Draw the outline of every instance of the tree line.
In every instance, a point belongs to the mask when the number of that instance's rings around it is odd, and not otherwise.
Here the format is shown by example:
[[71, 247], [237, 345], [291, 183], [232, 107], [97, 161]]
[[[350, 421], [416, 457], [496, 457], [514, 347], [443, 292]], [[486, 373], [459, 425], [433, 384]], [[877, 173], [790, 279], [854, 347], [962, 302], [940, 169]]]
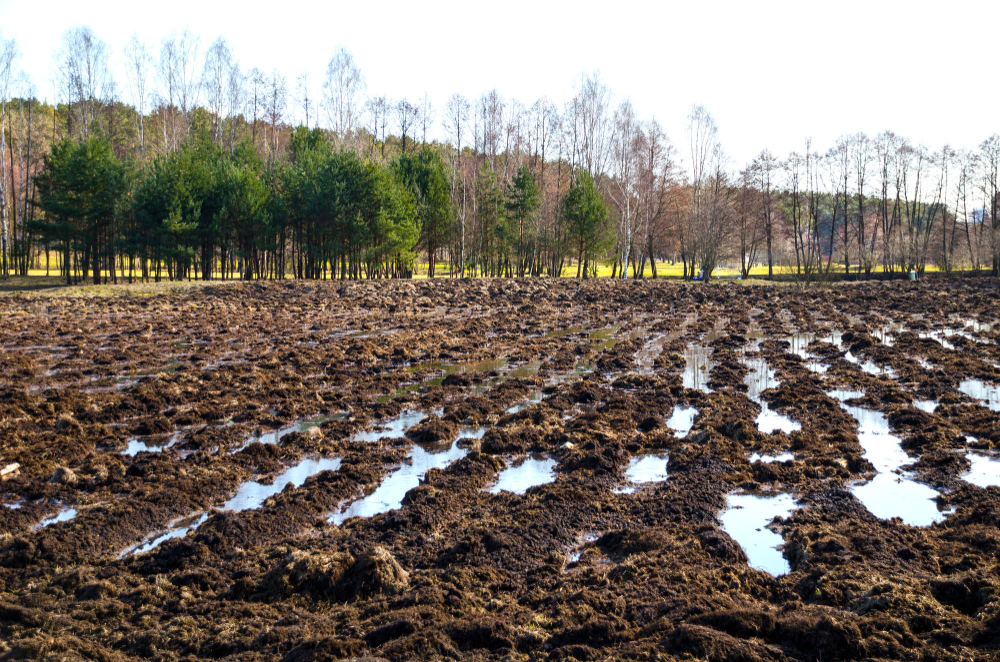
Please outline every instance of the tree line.
[[973, 150], [928, 150], [888, 131], [873, 137], [861, 133], [844, 136], [826, 151], [812, 148], [778, 158], [766, 149], [744, 166], [733, 166], [721, 146], [715, 121], [705, 107], [692, 108], [681, 155], [655, 120], [641, 120], [628, 99], [617, 100], [597, 75], [580, 77], [575, 96], [562, 107], [543, 98], [527, 106], [492, 89], [473, 101], [455, 94], [438, 114], [426, 97], [418, 102], [370, 94], [352, 55], [341, 48], [330, 58], [318, 100], [303, 75], [291, 87], [280, 72], [243, 71], [222, 37], [203, 51], [188, 32], [164, 40], [156, 53], [134, 36], [124, 50], [127, 80], [120, 86], [109, 68], [110, 47], [86, 27], [67, 31], [57, 58], [59, 100], [41, 102], [30, 80], [17, 70], [17, 46], [0, 38], [0, 271], [4, 277], [42, 268], [75, 280], [226, 278], [410, 278], [419, 259], [426, 262], [428, 275], [487, 276], [596, 275], [599, 264], [609, 265], [612, 277], [657, 277], [665, 262], [677, 266], [683, 278], [709, 277], [723, 265], [748, 276], [763, 264], [769, 276], [788, 271], [801, 278], [960, 269], [1000, 273], [999, 136], [990, 137]]

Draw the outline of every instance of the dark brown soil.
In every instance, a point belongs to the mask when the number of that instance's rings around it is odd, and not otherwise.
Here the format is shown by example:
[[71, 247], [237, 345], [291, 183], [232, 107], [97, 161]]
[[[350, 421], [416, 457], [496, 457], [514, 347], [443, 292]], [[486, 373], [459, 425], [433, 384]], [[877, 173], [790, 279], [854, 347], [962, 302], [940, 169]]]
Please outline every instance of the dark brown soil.
[[[1000, 383], [1000, 281], [970, 279], [811, 288], [564, 280], [230, 284], [150, 295], [0, 297], [0, 468], [19, 462], [0, 489], [0, 659], [205, 659], [262, 660], [413, 659], [1000, 660], [1000, 489], [964, 482], [970, 448], [988, 456], [1000, 449], [1000, 415], [956, 389], [966, 377]], [[827, 392], [835, 388], [863, 389], [865, 406], [885, 413], [913, 461], [915, 478], [941, 490], [952, 515], [927, 528], [874, 517], [849, 487], [875, 474], [858, 441], [856, 423]], [[746, 552], [719, 525], [727, 493], [789, 491], [803, 506], [778, 525], [792, 572], [776, 577], [748, 566]], [[441, 448], [476, 426], [487, 430], [458, 442], [468, 453], [445, 469], [432, 469], [395, 510], [334, 525], [326, 520], [344, 504], [373, 491], [420, 444]], [[302, 458], [339, 456], [342, 465], [270, 497], [261, 508], [237, 512], [219, 509], [245, 480], [267, 483]], [[761, 407], [746, 396], [744, 357], [765, 357], [782, 383], [763, 395], [772, 408], [802, 423], [800, 432], [761, 434], [754, 421]], [[488, 491], [502, 469], [530, 452], [557, 459], [556, 481], [519, 493]], [[670, 477], [627, 494], [616, 493], [631, 458], [651, 450], [668, 453]], [[683, 387], [684, 351], [693, 342], [711, 347], [710, 392]], [[843, 345], [814, 341], [807, 350], [830, 368], [815, 374], [786, 342], [794, 332], [843, 333]], [[352, 438], [410, 409], [429, 414], [416, 428], [372, 442]], [[211, 514], [196, 530], [137, 555], [132, 548], [202, 510]], [[690, 434], [680, 439], [664, 423], [676, 403], [700, 410]], [[790, 451], [794, 461], [750, 463], [749, 454]], [[71, 506], [76, 517], [40, 529], [37, 524]], [[165, 450], [123, 455], [132, 438]], [[853, 358], [893, 369], [894, 375], [865, 373]], [[928, 333], [961, 328], [970, 336], [948, 335], [951, 350]], [[906, 325], [885, 344], [880, 331], [892, 323]], [[928, 398], [941, 402], [933, 414], [913, 405]], [[989, 331], [962, 326], [965, 319], [994, 325]], [[746, 349], [758, 331], [764, 336], [758, 350]]]

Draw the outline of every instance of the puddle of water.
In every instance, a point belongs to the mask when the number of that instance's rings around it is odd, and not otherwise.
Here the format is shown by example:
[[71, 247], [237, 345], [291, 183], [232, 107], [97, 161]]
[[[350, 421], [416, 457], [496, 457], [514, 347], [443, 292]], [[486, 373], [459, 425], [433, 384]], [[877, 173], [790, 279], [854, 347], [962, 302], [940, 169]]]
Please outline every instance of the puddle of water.
[[940, 403], [936, 400], [918, 400], [913, 403], [915, 407], [925, 412], [933, 414], [936, 410]]
[[549, 483], [555, 480], [555, 467], [557, 462], [550, 458], [542, 458], [528, 457], [518, 464], [508, 466], [500, 472], [497, 481], [488, 491], [495, 494], [505, 490], [517, 494], [523, 494], [532, 487]]
[[783, 542], [782, 536], [768, 528], [778, 516], [788, 517], [797, 505], [790, 494], [782, 494], [771, 497], [766, 497], [749, 494], [729, 494], [727, 498], [727, 507], [720, 515], [723, 530], [741, 545], [747, 556], [749, 566], [776, 576], [787, 574], [792, 569], [779, 549]]
[[756, 321], [750, 323], [747, 333], [745, 335], [748, 341], [744, 351], [759, 351], [762, 343], [766, 337], [763, 331]]
[[651, 374], [654, 370], [654, 363], [656, 359], [662, 352], [666, 339], [666, 334], [661, 333], [657, 333], [647, 342], [643, 346], [636, 354], [636, 362], [639, 374]]
[[707, 393], [713, 392], [707, 385], [710, 373], [715, 364], [709, 359], [711, 348], [699, 345], [689, 345], [684, 352], [686, 366], [682, 377], [683, 387], [701, 390]]
[[467, 454], [468, 450], [459, 446], [457, 439], [449, 446], [436, 452], [427, 449], [433, 448], [414, 444], [407, 456], [406, 462], [387, 476], [373, 492], [348, 504], [339, 511], [329, 516], [327, 521], [339, 526], [348, 519], [354, 517], [369, 517], [400, 508], [407, 492], [418, 486], [430, 468], [444, 469]]
[[948, 334], [941, 331], [934, 331], [930, 332], [919, 332], [918, 337], [922, 339], [933, 339], [946, 349], [955, 350], [955, 345], [950, 342], [946, 339]]
[[[341, 464], [341, 458], [305, 458], [297, 464], [286, 469], [274, 479], [270, 486], [254, 481], [247, 481], [240, 485], [235, 495], [224, 503], [220, 510], [239, 511], [260, 508], [268, 498], [281, 492], [289, 483], [298, 488], [310, 477], [324, 471], [337, 471]], [[151, 538], [136, 546], [122, 552], [121, 557], [150, 551], [167, 540], [184, 537], [188, 532], [197, 529], [209, 519], [209, 513], [202, 512], [180, 518], [170, 523], [166, 532]]]
[[699, 412], [695, 407], [689, 406], [675, 405], [671, 415], [666, 421], [666, 425], [674, 431], [675, 437], [682, 438], [688, 434], [693, 426], [695, 419]]
[[584, 327], [580, 325], [572, 326], [565, 329], [555, 330], [551, 330], [545, 333], [543, 337], [550, 338], [560, 338], [581, 333], [584, 331]]
[[531, 377], [538, 373], [542, 364], [542, 360], [534, 360], [511, 371], [507, 376], [510, 379], [522, 379]]
[[151, 439], [142, 439], [137, 437], [129, 439], [127, 447], [120, 453], [125, 456], [134, 457], [139, 453], [144, 452], [159, 453], [174, 446], [183, 436], [183, 431], [177, 431], [170, 435], [166, 442], [160, 445]]
[[272, 445], [279, 443], [284, 437], [294, 432], [304, 433], [326, 422], [345, 418], [349, 414], [346, 412], [340, 412], [330, 415], [322, 415], [300, 419], [285, 427], [263, 433], [259, 435], [250, 435], [239, 448], [229, 451], [229, 454], [234, 454], [246, 449], [253, 443]]
[[596, 541], [600, 537], [594, 533], [587, 533], [579, 537], [577, 546], [568, 555], [568, 563], [574, 563], [579, 561], [582, 555], [583, 548], [588, 544]]
[[751, 369], [743, 381], [748, 386], [748, 397], [761, 407], [761, 411], [755, 419], [758, 429], [765, 434], [771, 434], [777, 431], [781, 431], [789, 434], [801, 430], [801, 424], [784, 415], [772, 410], [769, 405], [761, 396], [763, 391], [778, 386], [780, 382], [765, 360], [760, 358], [744, 359], [743, 363]]
[[863, 362], [849, 351], [847, 351], [844, 357], [847, 361], [859, 366], [864, 373], [876, 376], [887, 376], [894, 379], [897, 377], [895, 370], [890, 367], [883, 367], [876, 364], [869, 359], [865, 359]]
[[961, 475], [962, 479], [968, 482], [981, 487], [1000, 486], [1000, 459], [976, 453], [969, 452], [967, 457], [971, 463], [971, 469], [966, 473]]
[[836, 331], [832, 331], [819, 339], [822, 341], [834, 345], [838, 349], [843, 349], [844, 346], [843, 341], [843, 332]]
[[873, 515], [882, 519], [900, 518], [904, 523], [914, 526], [927, 526], [943, 520], [951, 511], [941, 511], [936, 500], [940, 492], [931, 487], [916, 481], [900, 468], [915, 461], [902, 449], [900, 438], [892, 433], [888, 420], [881, 412], [844, 403], [848, 399], [859, 397], [858, 392], [838, 391], [827, 394], [842, 401], [841, 406], [859, 423], [858, 440], [864, 451], [864, 457], [875, 467], [877, 474], [873, 479], [865, 483], [852, 486], [851, 491]]
[[913, 359], [919, 366], [925, 370], [931, 371], [935, 369], [932, 363], [926, 359], [921, 357], [917, 357]]
[[405, 430], [420, 423], [426, 416], [423, 412], [411, 411], [407, 410], [395, 418], [384, 422], [378, 426], [380, 429], [365, 431], [355, 434], [352, 440], [356, 442], [373, 442], [388, 438], [396, 438], [403, 437]]
[[752, 463], [756, 461], [760, 461], [766, 463], [782, 462], [794, 460], [794, 454], [790, 452], [784, 452], [776, 455], [762, 454], [754, 452], [749, 457], [749, 461]]
[[631, 458], [625, 473], [625, 477], [628, 484], [613, 490], [617, 494], [630, 494], [635, 492], [641, 484], [666, 481], [668, 474], [668, 457], [660, 454], [648, 454], [638, 457]]
[[189, 531], [196, 529], [207, 521], [209, 516], [207, 512], [193, 515], [187, 516], [171, 522], [169, 530], [165, 533], [143, 543], [133, 549], [126, 550], [121, 556], [125, 556], [130, 553], [139, 554], [150, 551], [168, 540], [186, 536]]
[[57, 514], [51, 517], [44, 519], [33, 527], [35, 529], [40, 529], [45, 528], [54, 524], [70, 521], [76, 517], [77, 511], [74, 507], [63, 506]]
[[510, 414], [517, 413], [526, 409], [529, 407], [541, 402], [543, 398], [543, 394], [540, 392], [535, 392], [530, 395], [526, 401], [512, 406], [507, 409], [506, 413]]
[[817, 339], [814, 333], [803, 333], [799, 332], [789, 336], [788, 341], [790, 345], [789, 352], [794, 355], [802, 359], [805, 363], [808, 370], [813, 373], [822, 374], [827, 372], [829, 367], [818, 359], [819, 358], [807, 351], [806, 347]]
[[247, 481], [240, 486], [234, 496], [224, 503], [221, 509], [234, 511], [238, 512], [261, 507], [268, 498], [281, 492], [289, 483], [294, 487], [300, 487], [307, 478], [323, 471], [335, 471], [339, 469], [341, 464], [341, 458], [307, 458], [285, 470], [275, 478], [271, 484], [267, 485], [254, 481]]
[[1000, 411], [1000, 386], [990, 385], [981, 380], [975, 379], [962, 380], [958, 387], [959, 391], [973, 398], [978, 400], [992, 411]]

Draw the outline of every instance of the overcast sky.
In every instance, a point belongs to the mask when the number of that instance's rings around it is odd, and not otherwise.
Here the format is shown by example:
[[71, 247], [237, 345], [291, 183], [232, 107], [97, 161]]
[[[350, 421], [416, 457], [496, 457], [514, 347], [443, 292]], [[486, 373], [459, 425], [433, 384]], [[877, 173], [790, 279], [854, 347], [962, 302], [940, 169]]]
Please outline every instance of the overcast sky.
[[339, 45], [352, 52], [366, 79], [368, 93], [418, 101], [426, 92], [438, 111], [455, 91], [473, 99], [491, 87], [528, 105], [542, 95], [560, 104], [570, 98], [582, 73], [598, 70], [618, 100], [628, 95], [642, 117], [657, 117], [684, 157], [686, 116], [694, 103], [706, 105], [718, 121], [722, 143], [735, 167], [743, 164], [766, 146], [779, 156], [802, 148], [808, 136], [816, 148], [825, 149], [841, 134], [863, 131], [874, 134], [887, 128], [934, 149], [944, 144], [972, 148], [1000, 129], [996, 72], [1000, 59], [994, 32], [1000, 18], [1000, 2], [847, 1], [787, 2], [551, 2], [545, 0], [486, 2], [255, 2], [223, 3], [212, 0], [155, 2], [0, 1], [0, 36], [17, 40], [21, 65], [30, 75], [41, 97], [52, 98], [56, 56], [64, 30], [86, 24], [112, 47], [119, 85], [126, 85], [121, 50], [134, 32], [157, 50], [161, 39], [186, 27], [199, 36], [201, 54], [219, 34], [228, 41], [242, 68], [278, 69], [288, 77], [290, 92], [298, 75], [308, 71], [316, 95], [327, 61]]

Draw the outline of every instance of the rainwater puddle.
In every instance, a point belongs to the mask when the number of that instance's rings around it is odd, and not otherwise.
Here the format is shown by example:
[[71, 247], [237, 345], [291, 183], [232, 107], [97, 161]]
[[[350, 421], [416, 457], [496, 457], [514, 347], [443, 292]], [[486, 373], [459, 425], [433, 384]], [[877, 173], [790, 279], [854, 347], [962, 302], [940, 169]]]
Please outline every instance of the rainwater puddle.
[[668, 474], [668, 459], [666, 455], [658, 454], [649, 454], [631, 458], [625, 473], [625, 477], [628, 484], [614, 489], [615, 494], [630, 494], [636, 492], [641, 484], [666, 481]]
[[684, 352], [686, 366], [682, 376], [682, 381], [685, 388], [697, 389], [707, 393], [713, 392], [707, 385], [711, 370], [715, 364], [709, 359], [711, 348], [699, 345], [689, 345]]
[[971, 469], [966, 473], [961, 475], [962, 479], [970, 483], [981, 487], [1000, 486], [1000, 459], [993, 457], [971, 452], [966, 455], [971, 463]]
[[925, 412], [933, 414], [936, 410], [940, 403], [936, 400], [918, 400], [913, 403], [915, 407]]
[[654, 364], [657, 357], [662, 353], [663, 347], [667, 338], [666, 334], [661, 333], [657, 333], [647, 342], [643, 346], [636, 354], [636, 362], [639, 374], [652, 374], [654, 371]]
[[140, 438], [138, 437], [130, 438], [127, 447], [120, 453], [125, 456], [134, 457], [139, 453], [143, 452], [160, 453], [167, 449], [172, 447], [183, 438], [184, 431], [176, 431], [166, 438], [165, 443], [157, 444], [155, 437]]
[[776, 455], [762, 454], [754, 452], [749, 457], [749, 461], [752, 463], [758, 461], [765, 463], [784, 462], [794, 460], [794, 454], [790, 452], [784, 452]]
[[790, 433], [801, 430], [801, 424], [784, 415], [772, 410], [767, 403], [761, 396], [763, 391], [778, 386], [780, 382], [765, 360], [761, 358], [743, 359], [743, 363], [750, 369], [744, 381], [748, 388], [748, 397], [762, 407], [755, 420], [758, 428], [763, 434], [771, 434], [778, 431]]
[[[329, 516], [327, 521], [339, 526], [348, 519], [354, 517], [369, 517], [400, 508], [407, 492], [418, 486], [430, 469], [444, 469], [467, 454], [468, 449], [459, 446], [459, 439], [468, 438], [460, 433], [459, 438], [447, 446], [443, 445], [435, 446], [414, 444], [408, 453], [405, 462], [383, 479], [380, 485], [371, 493], [348, 504], [339, 511]], [[479, 434], [480, 429], [473, 431], [472, 435]]]
[[422, 412], [406, 410], [397, 417], [384, 422], [379, 425], [378, 429], [360, 432], [354, 435], [351, 441], [360, 442], [373, 442], [388, 438], [396, 438], [403, 437], [405, 430], [420, 423], [427, 416]]
[[[255, 481], [247, 481], [239, 486], [235, 495], [224, 503], [221, 509], [239, 512], [261, 507], [267, 499], [281, 492], [290, 484], [294, 487], [299, 487], [310, 477], [324, 471], [337, 471], [341, 464], [341, 458], [305, 458], [297, 464], [287, 468], [268, 485]], [[166, 532], [146, 540], [138, 546], [125, 550], [120, 556], [126, 556], [131, 553], [137, 554], [150, 551], [167, 540], [184, 537], [188, 532], [196, 529], [208, 520], [209, 512], [200, 512], [173, 521]]]
[[340, 412], [330, 415], [321, 415], [299, 419], [288, 426], [248, 437], [242, 446], [228, 452], [234, 454], [244, 450], [253, 443], [272, 445], [279, 443], [284, 437], [294, 432], [304, 433], [329, 421], [342, 419], [348, 416], [347, 412]]
[[747, 556], [749, 566], [776, 576], [787, 574], [792, 569], [778, 548], [784, 543], [781, 536], [769, 528], [777, 517], [788, 517], [797, 505], [790, 494], [781, 494], [771, 497], [767, 497], [748, 494], [729, 494], [727, 498], [727, 507], [720, 515], [723, 530], [741, 545]]
[[121, 556], [125, 556], [130, 553], [139, 554], [150, 551], [166, 541], [172, 539], [185, 537], [188, 532], [197, 528], [206, 522], [208, 518], [208, 513], [203, 513], [187, 516], [171, 522], [169, 530], [165, 533], [155, 537], [141, 544], [133, 549], [126, 550]]
[[234, 496], [224, 503], [221, 509], [239, 512], [261, 507], [268, 498], [281, 492], [289, 484], [296, 488], [302, 485], [306, 479], [323, 471], [335, 471], [339, 469], [341, 464], [341, 458], [307, 458], [286, 469], [274, 479], [271, 484], [264, 484], [254, 481], [247, 481], [240, 486]]
[[517, 464], [509, 465], [499, 473], [498, 480], [488, 491], [495, 494], [503, 491], [507, 491], [517, 494], [523, 494], [530, 488], [555, 481], [555, 467], [557, 463], [554, 459], [542, 457], [529, 457]]
[[864, 450], [864, 456], [876, 469], [877, 475], [870, 481], [852, 486], [851, 491], [873, 515], [882, 519], [900, 518], [904, 523], [914, 526], [927, 526], [943, 520], [951, 511], [941, 511], [936, 500], [940, 493], [928, 485], [915, 481], [909, 473], [900, 468], [915, 461], [903, 449], [899, 437], [892, 434], [888, 420], [881, 412], [846, 404], [845, 400], [860, 397], [858, 392], [836, 391], [827, 394], [841, 401], [841, 405], [859, 424], [858, 439]]
[[814, 333], [796, 333], [787, 338], [790, 345], [789, 352], [794, 355], [802, 359], [805, 363], [808, 370], [813, 373], [822, 374], [828, 371], [829, 366], [821, 362], [818, 357], [807, 351], [806, 347], [817, 339]]
[[55, 516], [44, 519], [33, 527], [35, 530], [45, 528], [54, 524], [70, 521], [76, 517], [77, 513], [77, 509], [67, 506], [63, 506]]
[[851, 352], [847, 351], [843, 358], [849, 362], [859, 366], [864, 373], [876, 376], [887, 376], [894, 379], [897, 377], [896, 372], [890, 367], [881, 367], [869, 359], [862, 361]]
[[568, 554], [568, 563], [574, 563], [579, 561], [582, 555], [583, 549], [589, 544], [598, 540], [599, 536], [594, 533], [587, 533], [579, 537], [577, 546]]
[[666, 420], [666, 425], [674, 431], [675, 437], [682, 438], [686, 436], [693, 427], [694, 421], [699, 412], [698, 409], [692, 406], [680, 405], [675, 405], [670, 417]]
[[517, 413], [526, 409], [529, 407], [541, 402], [543, 398], [543, 394], [540, 392], [535, 392], [530, 395], [527, 400], [507, 408], [506, 413], [511, 414]]
[[992, 411], [1000, 411], [1000, 386], [990, 385], [981, 380], [975, 379], [962, 380], [958, 387], [959, 391], [973, 398], [978, 400]]

